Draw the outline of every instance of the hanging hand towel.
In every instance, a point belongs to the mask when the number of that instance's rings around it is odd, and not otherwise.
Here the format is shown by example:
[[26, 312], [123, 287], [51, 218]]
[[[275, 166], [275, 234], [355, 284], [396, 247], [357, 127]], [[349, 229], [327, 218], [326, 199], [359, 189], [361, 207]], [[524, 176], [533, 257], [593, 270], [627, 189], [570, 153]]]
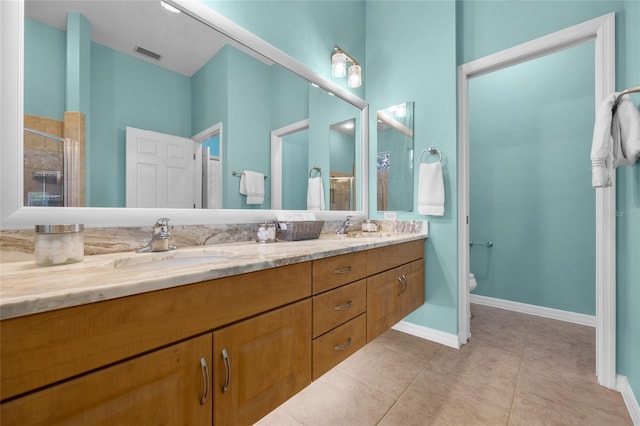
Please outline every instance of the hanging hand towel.
[[309, 179], [308, 183], [307, 202], [307, 210], [324, 210], [325, 208], [324, 192], [322, 180], [322, 177], [313, 177]]
[[619, 93], [613, 93], [607, 97], [597, 110], [591, 153], [592, 169], [592, 187], [611, 187], [611, 178], [608, 171], [622, 165], [634, 165], [640, 156], [640, 113], [632, 100], [628, 96], [618, 99]]
[[240, 194], [247, 196], [247, 204], [262, 204], [264, 201], [265, 188], [264, 190], [264, 175], [261, 173], [250, 171], [243, 171], [240, 180]]
[[434, 163], [421, 163], [419, 169], [418, 194], [418, 212], [423, 215], [444, 216], [444, 207], [445, 195], [441, 162]]

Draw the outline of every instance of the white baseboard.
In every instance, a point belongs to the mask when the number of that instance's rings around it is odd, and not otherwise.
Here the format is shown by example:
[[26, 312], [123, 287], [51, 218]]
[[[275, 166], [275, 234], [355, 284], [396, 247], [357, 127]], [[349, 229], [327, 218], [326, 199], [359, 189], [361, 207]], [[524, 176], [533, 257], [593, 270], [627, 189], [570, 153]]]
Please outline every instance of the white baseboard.
[[577, 313], [550, 308], [527, 304], [523, 303], [504, 300], [480, 295], [470, 294], [470, 302], [476, 304], [494, 307], [507, 310], [548, 318], [592, 327], [596, 327], [596, 316]]
[[405, 321], [401, 321], [393, 326], [392, 329], [441, 344], [458, 349], [460, 348], [457, 335], [448, 333], [442, 331], [413, 324]]
[[640, 407], [626, 376], [617, 375], [616, 388], [622, 395], [625, 403], [629, 412], [631, 418], [634, 425], [640, 426]]

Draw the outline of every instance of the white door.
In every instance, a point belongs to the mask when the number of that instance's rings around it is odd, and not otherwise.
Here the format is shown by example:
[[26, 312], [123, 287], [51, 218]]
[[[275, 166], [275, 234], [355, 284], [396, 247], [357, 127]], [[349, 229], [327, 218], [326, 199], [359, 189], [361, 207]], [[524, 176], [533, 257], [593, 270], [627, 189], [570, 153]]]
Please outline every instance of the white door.
[[201, 153], [199, 149], [199, 144], [187, 138], [151, 131], [127, 127], [126, 132], [126, 206], [142, 208], [201, 208]]

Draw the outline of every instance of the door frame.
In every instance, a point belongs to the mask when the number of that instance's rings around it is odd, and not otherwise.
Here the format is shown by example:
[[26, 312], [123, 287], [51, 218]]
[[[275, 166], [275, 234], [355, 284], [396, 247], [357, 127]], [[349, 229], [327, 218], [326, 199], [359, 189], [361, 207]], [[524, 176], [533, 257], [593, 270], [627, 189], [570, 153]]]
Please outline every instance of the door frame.
[[[221, 173], [224, 177], [223, 168], [225, 164], [223, 161], [223, 122], [217, 122], [217, 123], [192, 136], [191, 139], [201, 145], [206, 141], [215, 135], [219, 135], [219, 146], [218, 157], [221, 164]], [[204, 153], [203, 155], [203, 161], [202, 172], [200, 176], [201, 188], [200, 194], [201, 202], [201, 208], [205, 209], [209, 208], [207, 198], [205, 194], [208, 194], [208, 184], [207, 179], [203, 178], [208, 174], [208, 166], [207, 169], [207, 173], [205, 173], [204, 158]], [[209, 161], [208, 157], [205, 161]]]
[[287, 135], [301, 131], [309, 128], [309, 119], [305, 119], [274, 130], [271, 133], [271, 209], [282, 210], [282, 151], [283, 137]]
[[[458, 344], [465, 344], [470, 336], [468, 280], [469, 268], [469, 174], [468, 81], [473, 78], [591, 41], [595, 41], [595, 109], [599, 106], [609, 94], [615, 90], [615, 13], [611, 13], [464, 64], [458, 67], [458, 216]], [[596, 188], [596, 245], [596, 373], [599, 384], [615, 390], [616, 384], [616, 190], [615, 173], [611, 170], [612, 186], [607, 188]]]

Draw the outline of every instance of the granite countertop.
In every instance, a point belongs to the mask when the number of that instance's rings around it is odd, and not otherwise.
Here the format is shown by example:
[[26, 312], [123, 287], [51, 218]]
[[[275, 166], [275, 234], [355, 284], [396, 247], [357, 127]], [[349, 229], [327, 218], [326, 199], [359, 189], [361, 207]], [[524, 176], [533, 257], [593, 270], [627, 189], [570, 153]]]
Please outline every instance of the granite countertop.
[[133, 252], [86, 256], [82, 262], [66, 265], [47, 267], [36, 267], [33, 260], [4, 263], [0, 264], [0, 319], [12, 318], [157, 290], [312, 260], [426, 238], [426, 234], [385, 234], [378, 236], [347, 237], [332, 235], [322, 235], [320, 239], [266, 244], [253, 243], [232, 243], [180, 248], [174, 251], [141, 254]]

